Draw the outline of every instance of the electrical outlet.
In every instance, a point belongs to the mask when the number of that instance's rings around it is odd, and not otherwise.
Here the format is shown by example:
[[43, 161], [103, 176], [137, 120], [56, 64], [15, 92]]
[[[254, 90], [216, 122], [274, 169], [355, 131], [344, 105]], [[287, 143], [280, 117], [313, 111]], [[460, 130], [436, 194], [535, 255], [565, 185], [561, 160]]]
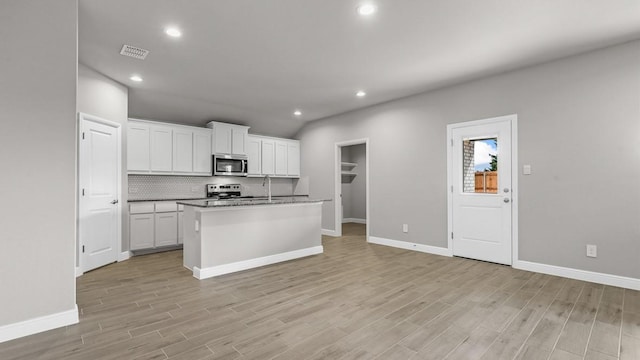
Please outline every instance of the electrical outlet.
[[403, 224], [402, 229], [402, 230], [404, 233], [408, 233], [409, 229], [408, 228], [408, 224]]
[[597, 246], [595, 245], [586, 245], [586, 256], [596, 258], [597, 256]]

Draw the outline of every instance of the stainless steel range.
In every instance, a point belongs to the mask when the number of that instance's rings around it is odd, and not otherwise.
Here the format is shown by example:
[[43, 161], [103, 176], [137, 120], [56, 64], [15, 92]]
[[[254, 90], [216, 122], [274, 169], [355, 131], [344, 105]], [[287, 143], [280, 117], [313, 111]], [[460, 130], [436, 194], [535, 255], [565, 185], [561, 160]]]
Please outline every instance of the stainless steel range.
[[241, 184], [207, 184], [207, 197], [209, 198], [224, 199], [228, 199], [241, 197]]

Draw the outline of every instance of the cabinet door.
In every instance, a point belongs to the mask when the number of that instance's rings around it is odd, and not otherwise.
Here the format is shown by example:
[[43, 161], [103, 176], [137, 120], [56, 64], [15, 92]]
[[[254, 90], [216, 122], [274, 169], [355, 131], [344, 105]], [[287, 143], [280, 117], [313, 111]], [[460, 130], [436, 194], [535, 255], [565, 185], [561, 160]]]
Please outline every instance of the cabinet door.
[[134, 250], [152, 248], [154, 247], [154, 213], [149, 213], [147, 214], [138, 214], [130, 215], [130, 249]]
[[275, 175], [283, 176], [287, 176], [287, 146], [286, 142], [280, 141], [275, 141]]
[[232, 127], [232, 154], [241, 155], [246, 155], [247, 153], [246, 145], [248, 134], [248, 129], [245, 127]]
[[300, 147], [299, 142], [295, 141], [296, 142], [291, 142], [287, 143], [287, 175], [289, 176], [300, 177]]
[[150, 169], [150, 130], [148, 125], [129, 122], [127, 136], [127, 167], [128, 171], [139, 171], [148, 172]]
[[155, 245], [156, 247], [172, 245], [176, 245], [178, 240], [178, 229], [177, 212], [170, 213], [155, 213]]
[[184, 240], [184, 212], [179, 212], [177, 213], [178, 219], [178, 244], [183, 244]]
[[247, 146], [248, 168], [248, 175], [261, 175], [261, 161], [262, 163], [261, 148], [262, 144], [261, 139], [256, 137], [248, 136]]
[[275, 141], [271, 140], [263, 139], [261, 142], [261, 151], [262, 155], [261, 168], [263, 175], [275, 175]]
[[171, 127], [159, 126], [150, 126], [151, 136], [151, 152], [150, 156], [151, 160], [151, 172], [172, 172], [172, 154], [173, 148], [172, 144], [173, 140], [172, 131]]
[[231, 148], [232, 138], [232, 125], [218, 123], [214, 125], [213, 138], [214, 136], [213, 154], [231, 154], [232, 146]]
[[194, 161], [193, 168], [193, 172], [198, 174], [211, 175], [212, 173], [212, 156], [211, 148], [212, 134], [210, 130], [194, 131], [194, 138], [193, 155]]
[[193, 131], [176, 127], [173, 131], [173, 172], [188, 173], [193, 172]]

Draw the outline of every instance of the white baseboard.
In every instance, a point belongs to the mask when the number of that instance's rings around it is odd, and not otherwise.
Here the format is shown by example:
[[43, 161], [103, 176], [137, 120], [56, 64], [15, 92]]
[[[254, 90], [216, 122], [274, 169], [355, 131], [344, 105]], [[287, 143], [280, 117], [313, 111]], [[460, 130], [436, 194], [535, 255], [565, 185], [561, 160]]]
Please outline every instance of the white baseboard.
[[432, 254], [451, 257], [453, 252], [447, 248], [438, 247], [421, 244], [413, 243], [382, 238], [378, 237], [370, 236], [368, 242], [376, 244], [416, 251]]
[[338, 236], [336, 231], [335, 230], [321, 229], [321, 234], [324, 235], [329, 236], [336, 237]]
[[323, 246], [316, 246], [314, 247], [273, 255], [227, 264], [211, 267], [201, 269], [197, 267], [193, 266], [193, 276], [200, 280], [213, 277], [240, 271], [268, 265], [285, 261], [323, 253]]
[[61, 327], [78, 323], [79, 319], [77, 304], [74, 309], [62, 312], [44, 316], [8, 325], [0, 326], [0, 343], [26, 336], [42, 332]]
[[83, 275], [83, 271], [82, 270], [79, 266], [75, 268], [75, 276], [78, 277], [82, 276]]
[[119, 262], [127, 260], [131, 257], [131, 252], [129, 251], [123, 251], [125, 252], [121, 252], [118, 257], [118, 262]]
[[639, 279], [589, 271], [551, 265], [520, 260], [516, 260], [513, 265], [513, 268], [563, 277], [613, 286], [636, 290], [640, 290], [640, 279]]
[[351, 223], [366, 224], [366, 219], [352, 218], [343, 218], [342, 221], [342, 223]]

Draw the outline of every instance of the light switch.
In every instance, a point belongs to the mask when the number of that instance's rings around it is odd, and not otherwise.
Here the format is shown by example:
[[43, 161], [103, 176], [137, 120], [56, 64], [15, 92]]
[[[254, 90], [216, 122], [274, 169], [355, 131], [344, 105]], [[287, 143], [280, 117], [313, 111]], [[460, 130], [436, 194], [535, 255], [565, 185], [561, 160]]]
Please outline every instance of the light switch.
[[531, 173], [531, 165], [523, 165], [523, 175], [530, 175]]

